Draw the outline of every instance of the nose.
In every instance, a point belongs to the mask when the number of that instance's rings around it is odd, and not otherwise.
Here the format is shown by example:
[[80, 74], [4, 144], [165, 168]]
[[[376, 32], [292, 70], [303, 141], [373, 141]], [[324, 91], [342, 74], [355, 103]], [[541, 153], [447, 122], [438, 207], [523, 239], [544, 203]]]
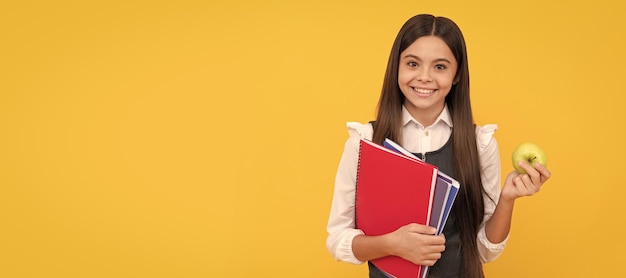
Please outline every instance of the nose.
[[418, 70], [416, 78], [417, 80], [418, 81], [424, 82], [428, 82], [432, 81], [431, 74], [430, 70], [429, 69], [425, 67], [422, 67]]

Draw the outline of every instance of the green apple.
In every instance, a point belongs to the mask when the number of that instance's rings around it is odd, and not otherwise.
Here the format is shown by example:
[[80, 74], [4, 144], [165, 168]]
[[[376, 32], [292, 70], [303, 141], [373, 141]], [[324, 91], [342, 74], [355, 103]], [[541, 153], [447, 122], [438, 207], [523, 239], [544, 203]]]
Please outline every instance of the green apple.
[[536, 145], [532, 143], [527, 142], [521, 144], [516, 147], [512, 154], [512, 158], [513, 166], [518, 173], [524, 174], [525, 172], [519, 165], [519, 161], [523, 161], [532, 166], [536, 163], [539, 163], [546, 167], [547, 159], [545, 152], [541, 148]]

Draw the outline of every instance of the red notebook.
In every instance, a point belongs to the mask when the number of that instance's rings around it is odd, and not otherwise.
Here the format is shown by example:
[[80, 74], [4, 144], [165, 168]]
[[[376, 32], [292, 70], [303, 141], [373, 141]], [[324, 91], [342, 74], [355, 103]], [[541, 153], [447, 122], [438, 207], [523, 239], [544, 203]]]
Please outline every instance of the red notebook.
[[[428, 225], [430, 218], [430, 211], [438, 170], [436, 166], [403, 155], [367, 140], [360, 140], [360, 148], [356, 187], [356, 226], [367, 235], [375, 236], [384, 234], [394, 231], [400, 227], [410, 223]], [[394, 277], [420, 277], [421, 266], [395, 256], [388, 256], [370, 261], [381, 270]]]

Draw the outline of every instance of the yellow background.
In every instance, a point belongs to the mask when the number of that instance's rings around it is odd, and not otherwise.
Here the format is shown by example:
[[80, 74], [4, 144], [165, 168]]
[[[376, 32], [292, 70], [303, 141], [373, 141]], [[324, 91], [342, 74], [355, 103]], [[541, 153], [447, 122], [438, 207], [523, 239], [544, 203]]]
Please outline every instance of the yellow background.
[[402, 23], [417, 12], [448, 16], [460, 25], [468, 44], [474, 113], [478, 124], [496, 123], [504, 171], [510, 171], [510, 152], [521, 141], [532, 141], [545, 148], [554, 177], [537, 196], [518, 200], [507, 251], [495, 262], [485, 265], [488, 277], [619, 277], [623, 270], [624, 233], [621, 228], [626, 210], [623, 173], [625, 112], [626, 8], [622, 1], [323, 1], [56, 1], [3, 1], [0, 13], [0, 277], [366, 277], [366, 267], [335, 262], [325, 248], [326, 226], [336, 169], [347, 134], [344, 122], [372, 120], [390, 47]]

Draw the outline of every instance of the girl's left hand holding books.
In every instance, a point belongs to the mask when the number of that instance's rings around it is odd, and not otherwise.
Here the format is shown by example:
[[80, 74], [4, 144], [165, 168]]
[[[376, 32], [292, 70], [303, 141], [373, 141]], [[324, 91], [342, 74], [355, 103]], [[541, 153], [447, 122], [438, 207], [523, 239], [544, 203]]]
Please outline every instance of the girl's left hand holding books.
[[500, 197], [500, 199], [508, 200], [512, 201], [520, 197], [527, 196], [531, 196], [538, 192], [543, 184], [550, 178], [551, 174], [549, 170], [544, 166], [538, 163], [534, 163], [534, 167], [524, 162], [520, 162], [520, 167], [526, 171], [526, 174], [521, 174], [515, 171], [513, 171], [507, 175]]

